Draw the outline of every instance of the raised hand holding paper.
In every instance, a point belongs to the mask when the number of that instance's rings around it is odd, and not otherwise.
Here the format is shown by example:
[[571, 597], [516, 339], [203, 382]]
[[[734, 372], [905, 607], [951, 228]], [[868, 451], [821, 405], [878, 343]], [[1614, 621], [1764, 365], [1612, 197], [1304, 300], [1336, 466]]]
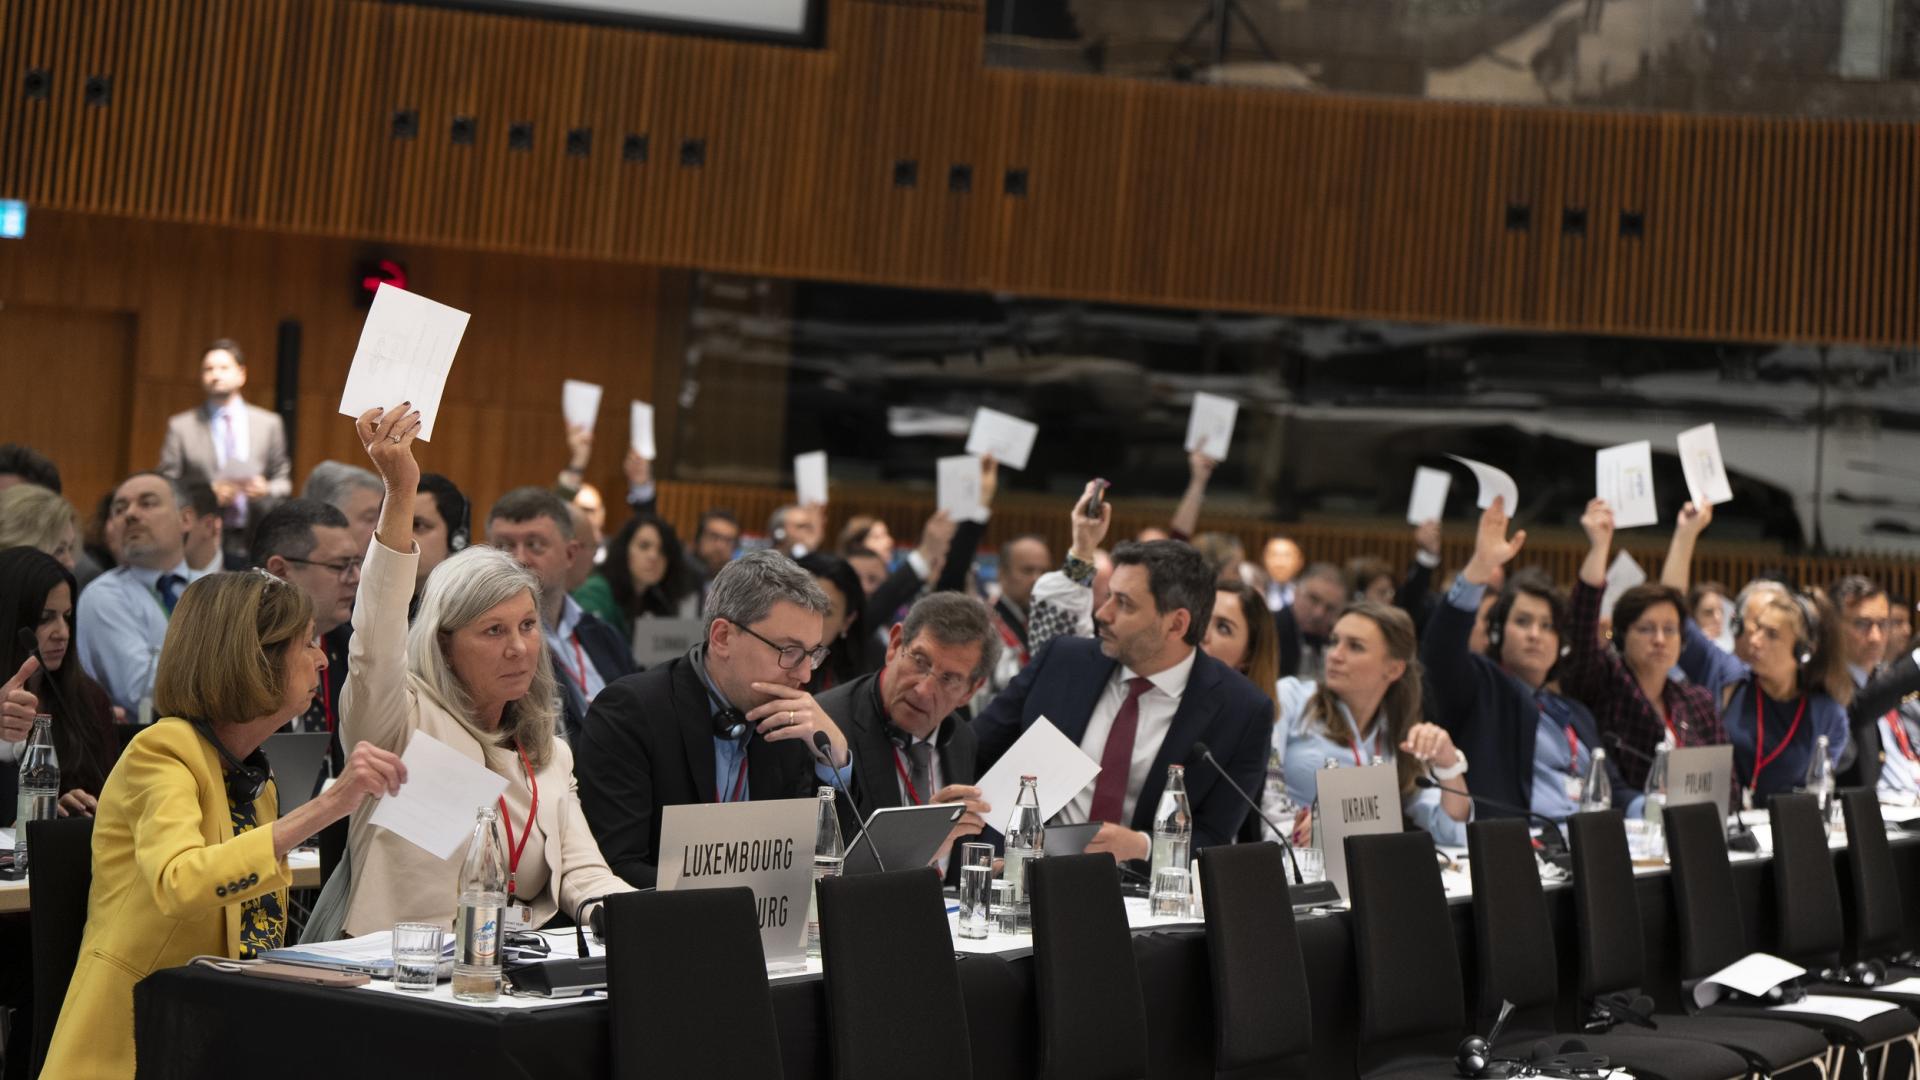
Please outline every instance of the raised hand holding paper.
[[1451, 475], [1443, 470], [1419, 467], [1416, 472], [1408, 510], [1407, 523], [1413, 525], [1421, 525], [1428, 521], [1438, 521], [1443, 519], [1446, 499], [1450, 491]]
[[1238, 402], [1232, 399], [1204, 392], [1196, 392], [1193, 399], [1184, 447], [1188, 451], [1198, 450], [1217, 461], [1224, 461], [1227, 457], [1237, 416]]
[[828, 497], [828, 478], [827, 455], [825, 451], [816, 451], [797, 455], [794, 459], [794, 468], [797, 502], [803, 505], [826, 504]]
[[[1607, 571], [1601, 607], [1601, 617], [1610, 618], [1618, 599], [1628, 590], [1647, 581], [1647, 574], [1627, 552], [1621, 550]], [[1617, 628], [1617, 632], [1624, 632], [1624, 628]]]
[[946, 512], [953, 521], [987, 521], [987, 512], [981, 504], [981, 483], [980, 458], [970, 455], [959, 455], [937, 459], [937, 509]]
[[633, 400], [630, 404], [630, 445], [641, 457], [651, 461], [657, 457], [653, 425], [654, 411], [651, 405]]
[[1018, 470], [1025, 468], [1038, 432], [1038, 425], [983, 406], [977, 412], [965, 449], [968, 454], [980, 456], [991, 453], [1000, 464]]
[[1658, 524], [1658, 512], [1653, 479], [1650, 441], [1642, 440], [1600, 450], [1596, 454], [1596, 497], [1607, 501], [1613, 511], [1616, 528], [1630, 528]]
[[1449, 458], [1468, 467], [1475, 477], [1478, 484], [1477, 500], [1476, 505], [1483, 510], [1489, 507], [1495, 497], [1504, 497], [1503, 507], [1509, 519], [1517, 518], [1518, 497], [1517, 485], [1510, 475], [1496, 467], [1457, 455], [1448, 454]]
[[356, 418], [369, 409], [390, 407], [394, 402], [407, 401], [422, 415], [417, 440], [430, 441], [448, 375], [470, 315], [386, 284], [380, 284], [365, 321], [339, 405], [339, 413]]
[[563, 382], [563, 414], [567, 424], [592, 432], [595, 428], [599, 409], [604, 390], [600, 385], [572, 379]]
[[1678, 450], [1691, 501], [1698, 505], [1718, 505], [1732, 500], [1732, 494], [1714, 424], [1710, 423], [1680, 433], [1677, 439]]

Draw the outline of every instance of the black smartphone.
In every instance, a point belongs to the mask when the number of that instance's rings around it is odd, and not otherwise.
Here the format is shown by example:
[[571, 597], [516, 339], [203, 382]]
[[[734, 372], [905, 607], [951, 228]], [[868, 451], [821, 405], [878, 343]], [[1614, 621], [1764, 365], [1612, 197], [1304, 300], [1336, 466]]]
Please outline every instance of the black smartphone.
[[1093, 482], [1095, 486], [1092, 498], [1088, 501], [1084, 515], [1090, 520], [1097, 520], [1101, 519], [1105, 493], [1110, 485], [1107, 480], [1096, 478]]

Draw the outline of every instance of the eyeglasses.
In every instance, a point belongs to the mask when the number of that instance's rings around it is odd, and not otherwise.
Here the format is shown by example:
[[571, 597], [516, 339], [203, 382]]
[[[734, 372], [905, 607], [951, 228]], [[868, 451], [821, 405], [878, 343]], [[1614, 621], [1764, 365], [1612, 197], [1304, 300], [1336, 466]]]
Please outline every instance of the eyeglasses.
[[1872, 633], [1876, 628], [1884, 633], [1891, 632], [1896, 626], [1895, 620], [1889, 619], [1879, 620], [1861, 617], [1848, 620], [1848, 624], [1856, 633], [1864, 635]]
[[818, 668], [824, 663], [830, 652], [829, 646], [822, 645], [810, 650], [798, 645], [780, 646], [739, 622], [731, 624], [756, 639], [767, 645], [778, 653], [778, 663], [781, 668], [790, 670], [796, 668], [805, 660], [814, 668]]
[[[956, 697], [965, 693], [971, 685], [971, 680], [966, 677], [952, 673], [943, 673], [934, 680], [940, 693], [946, 697]], [[918, 676], [923, 679], [933, 676], [934, 670], [932, 661], [917, 650], [909, 650], [906, 655], [913, 665]]]
[[364, 561], [363, 558], [351, 558], [339, 563], [319, 562], [305, 559], [282, 556], [285, 562], [307, 566], [323, 568], [333, 572], [342, 582], [360, 572]]

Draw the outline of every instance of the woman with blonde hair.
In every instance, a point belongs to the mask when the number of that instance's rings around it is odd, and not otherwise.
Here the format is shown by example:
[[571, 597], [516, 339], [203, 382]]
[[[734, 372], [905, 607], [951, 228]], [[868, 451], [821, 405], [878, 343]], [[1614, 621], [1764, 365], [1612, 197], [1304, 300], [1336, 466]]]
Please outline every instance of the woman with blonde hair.
[[310, 706], [326, 662], [314, 636], [311, 601], [303, 590], [260, 571], [212, 574], [188, 586], [171, 614], [152, 696], [160, 720], [131, 740], [104, 784], [95, 817], [88, 919], [75, 969], [42, 1072], [49, 1077], [131, 1076], [134, 1072], [133, 987], [146, 975], [203, 954], [245, 959], [283, 944], [290, 873], [286, 855], [297, 844], [375, 797], [398, 791], [407, 776], [397, 756], [367, 744], [354, 748], [341, 775], [327, 790], [281, 819], [271, 768], [260, 748], [270, 734]]
[[[387, 488], [377, 528], [363, 565], [354, 614], [348, 678], [342, 700], [342, 744], [363, 742], [402, 754], [418, 732], [507, 779], [498, 824], [510, 864], [507, 927], [540, 927], [590, 897], [631, 889], [609, 870], [578, 804], [569, 747], [554, 736], [561, 700], [540, 625], [538, 578], [497, 548], [473, 547], [448, 558], [428, 575], [411, 628], [407, 624], [417, 557], [411, 531], [420, 470], [411, 450], [420, 415], [405, 406], [368, 411], [356, 420], [356, 433]], [[353, 937], [385, 930], [400, 922], [452, 924], [467, 843], [443, 859], [371, 823], [370, 808], [353, 815], [347, 859], [330, 882], [306, 937], [322, 941], [338, 928]]]
[[63, 496], [35, 484], [17, 484], [0, 492], [0, 550], [18, 546], [37, 548], [56, 559], [70, 572], [75, 569], [80, 552], [78, 512]]

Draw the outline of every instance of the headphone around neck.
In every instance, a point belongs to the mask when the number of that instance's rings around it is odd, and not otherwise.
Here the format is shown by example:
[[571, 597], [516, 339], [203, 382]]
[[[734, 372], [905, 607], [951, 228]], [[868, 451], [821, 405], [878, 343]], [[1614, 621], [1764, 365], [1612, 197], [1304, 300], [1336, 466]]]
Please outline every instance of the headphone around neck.
[[753, 726], [742, 711], [723, 698], [713, 685], [705, 661], [705, 642], [695, 643], [688, 653], [686, 658], [695, 666], [713, 708], [711, 719], [713, 735], [717, 738], [744, 742], [752, 734]]
[[214, 747], [225, 765], [224, 776], [228, 801], [236, 806], [250, 805], [257, 801], [268, 783], [274, 780], [270, 763], [263, 747], [256, 750], [243, 762], [235, 758], [214, 734], [211, 724], [204, 720], [193, 719], [188, 722], [210, 744]]

